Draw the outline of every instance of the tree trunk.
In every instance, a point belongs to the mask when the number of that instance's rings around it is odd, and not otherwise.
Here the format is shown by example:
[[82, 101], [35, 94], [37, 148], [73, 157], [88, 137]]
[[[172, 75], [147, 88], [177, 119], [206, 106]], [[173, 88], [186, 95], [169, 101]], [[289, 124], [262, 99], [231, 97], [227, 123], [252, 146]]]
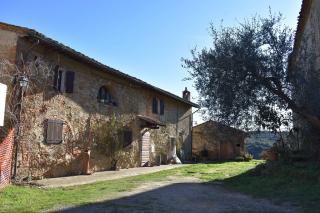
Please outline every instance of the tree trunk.
[[316, 116], [311, 114], [311, 113], [304, 109], [298, 106], [297, 105], [291, 98], [282, 91], [281, 85], [277, 86], [277, 88], [274, 87], [272, 83], [272, 79], [271, 81], [264, 78], [262, 79], [260, 78], [262, 81], [263, 85], [273, 93], [276, 95], [288, 104], [288, 108], [289, 108], [295, 113], [299, 115], [309, 123], [314, 128], [320, 131], [320, 119]]

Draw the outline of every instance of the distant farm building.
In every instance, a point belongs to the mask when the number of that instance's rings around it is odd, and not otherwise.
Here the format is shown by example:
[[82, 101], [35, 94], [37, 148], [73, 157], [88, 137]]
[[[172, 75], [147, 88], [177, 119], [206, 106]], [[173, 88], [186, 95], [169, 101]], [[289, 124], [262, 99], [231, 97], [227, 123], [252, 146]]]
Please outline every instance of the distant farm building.
[[244, 154], [245, 149], [245, 145], [244, 141], [247, 136], [247, 133], [238, 129], [233, 128], [211, 120], [201, 124], [193, 127], [192, 134], [193, 138], [192, 145], [192, 155], [195, 160], [224, 160], [233, 159]]

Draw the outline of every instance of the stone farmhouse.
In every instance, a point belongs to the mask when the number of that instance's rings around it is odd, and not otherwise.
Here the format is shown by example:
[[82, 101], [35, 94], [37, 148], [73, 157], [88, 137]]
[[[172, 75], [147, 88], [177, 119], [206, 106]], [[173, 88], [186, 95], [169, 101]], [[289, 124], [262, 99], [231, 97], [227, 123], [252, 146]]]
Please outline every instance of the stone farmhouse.
[[[182, 98], [103, 64], [34, 30], [4, 23], [0, 23], [0, 59], [6, 59], [15, 64], [19, 64], [21, 57], [25, 61], [42, 59], [53, 67], [53, 74], [48, 80], [49, 84], [42, 88], [27, 90], [24, 96], [21, 112], [21, 135], [19, 139], [16, 160], [16, 174], [20, 177], [31, 177], [36, 178], [64, 176], [84, 173], [82, 165], [89, 161], [90, 169], [95, 171], [108, 170], [111, 166], [110, 157], [100, 152], [99, 146], [95, 146], [96, 141], [90, 141], [91, 135], [95, 131], [94, 126], [100, 122], [109, 120], [111, 116], [121, 117], [126, 121], [122, 139], [124, 140], [124, 153], [118, 163], [121, 168], [137, 167], [157, 163], [162, 155], [162, 161], [169, 161], [176, 156], [175, 150], [182, 161], [192, 160], [192, 107], [199, 108], [197, 104], [190, 102], [190, 92], [185, 89]], [[88, 159], [88, 147], [82, 145], [85, 143], [93, 143], [89, 160]], [[0, 78], [0, 82], [9, 85], [17, 82], [4, 82]]]
[[[289, 65], [290, 73], [296, 80], [294, 84], [295, 89], [294, 93], [294, 97], [299, 106], [310, 112], [310, 113], [320, 119], [320, 62], [319, 58], [320, 54], [320, 1], [316, 0], [303, 0], [296, 33], [294, 47], [293, 51], [290, 57], [290, 61]], [[303, 119], [297, 115], [294, 116], [294, 126], [297, 131], [301, 145], [305, 146], [307, 147], [301, 147], [309, 151], [320, 150], [319, 144], [320, 136], [319, 131], [311, 127], [311, 125]], [[320, 153], [313, 153], [319, 156]], [[316, 143], [311, 143], [313, 141]]]
[[192, 134], [192, 153], [194, 160], [198, 161], [207, 160], [213, 161], [214, 160], [232, 160], [239, 156], [243, 156], [245, 152], [245, 138], [248, 136], [246, 132], [233, 128], [211, 120], [193, 127]]

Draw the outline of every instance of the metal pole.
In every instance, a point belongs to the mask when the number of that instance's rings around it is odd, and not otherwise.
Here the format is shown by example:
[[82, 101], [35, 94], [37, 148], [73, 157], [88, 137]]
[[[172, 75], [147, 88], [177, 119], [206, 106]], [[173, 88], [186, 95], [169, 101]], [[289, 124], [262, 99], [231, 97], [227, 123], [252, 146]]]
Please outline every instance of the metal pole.
[[21, 133], [21, 120], [22, 108], [23, 104], [24, 92], [22, 87], [20, 87], [21, 96], [20, 100], [19, 109], [19, 115], [17, 119], [16, 135], [15, 140], [15, 149], [14, 164], [13, 179], [16, 179], [17, 175], [17, 163], [19, 148], [19, 141]]

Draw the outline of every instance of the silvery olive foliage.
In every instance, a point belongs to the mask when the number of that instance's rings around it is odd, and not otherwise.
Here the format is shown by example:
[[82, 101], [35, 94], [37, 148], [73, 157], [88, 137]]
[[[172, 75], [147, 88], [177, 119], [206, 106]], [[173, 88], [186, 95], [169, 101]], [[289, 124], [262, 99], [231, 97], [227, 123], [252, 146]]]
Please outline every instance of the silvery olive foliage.
[[211, 118], [226, 124], [247, 129], [266, 129], [276, 131], [284, 127], [290, 127], [292, 123], [292, 113], [296, 114], [303, 118], [315, 128], [320, 129], [320, 121], [318, 117], [294, 99], [294, 91], [297, 85], [301, 85], [306, 80], [290, 73], [288, 66], [290, 55], [293, 49], [293, 30], [282, 24], [283, 18], [281, 14], [275, 15], [270, 12], [269, 17], [255, 17], [242, 23], [234, 27], [230, 27], [222, 26], [218, 28], [211, 24], [210, 29], [212, 40], [212, 46], [199, 50], [195, 48], [191, 51], [192, 57], [182, 59], [183, 65], [188, 71], [189, 75], [188, 79], [193, 79], [195, 87], [199, 94], [199, 102], [204, 110], [205, 117]]

